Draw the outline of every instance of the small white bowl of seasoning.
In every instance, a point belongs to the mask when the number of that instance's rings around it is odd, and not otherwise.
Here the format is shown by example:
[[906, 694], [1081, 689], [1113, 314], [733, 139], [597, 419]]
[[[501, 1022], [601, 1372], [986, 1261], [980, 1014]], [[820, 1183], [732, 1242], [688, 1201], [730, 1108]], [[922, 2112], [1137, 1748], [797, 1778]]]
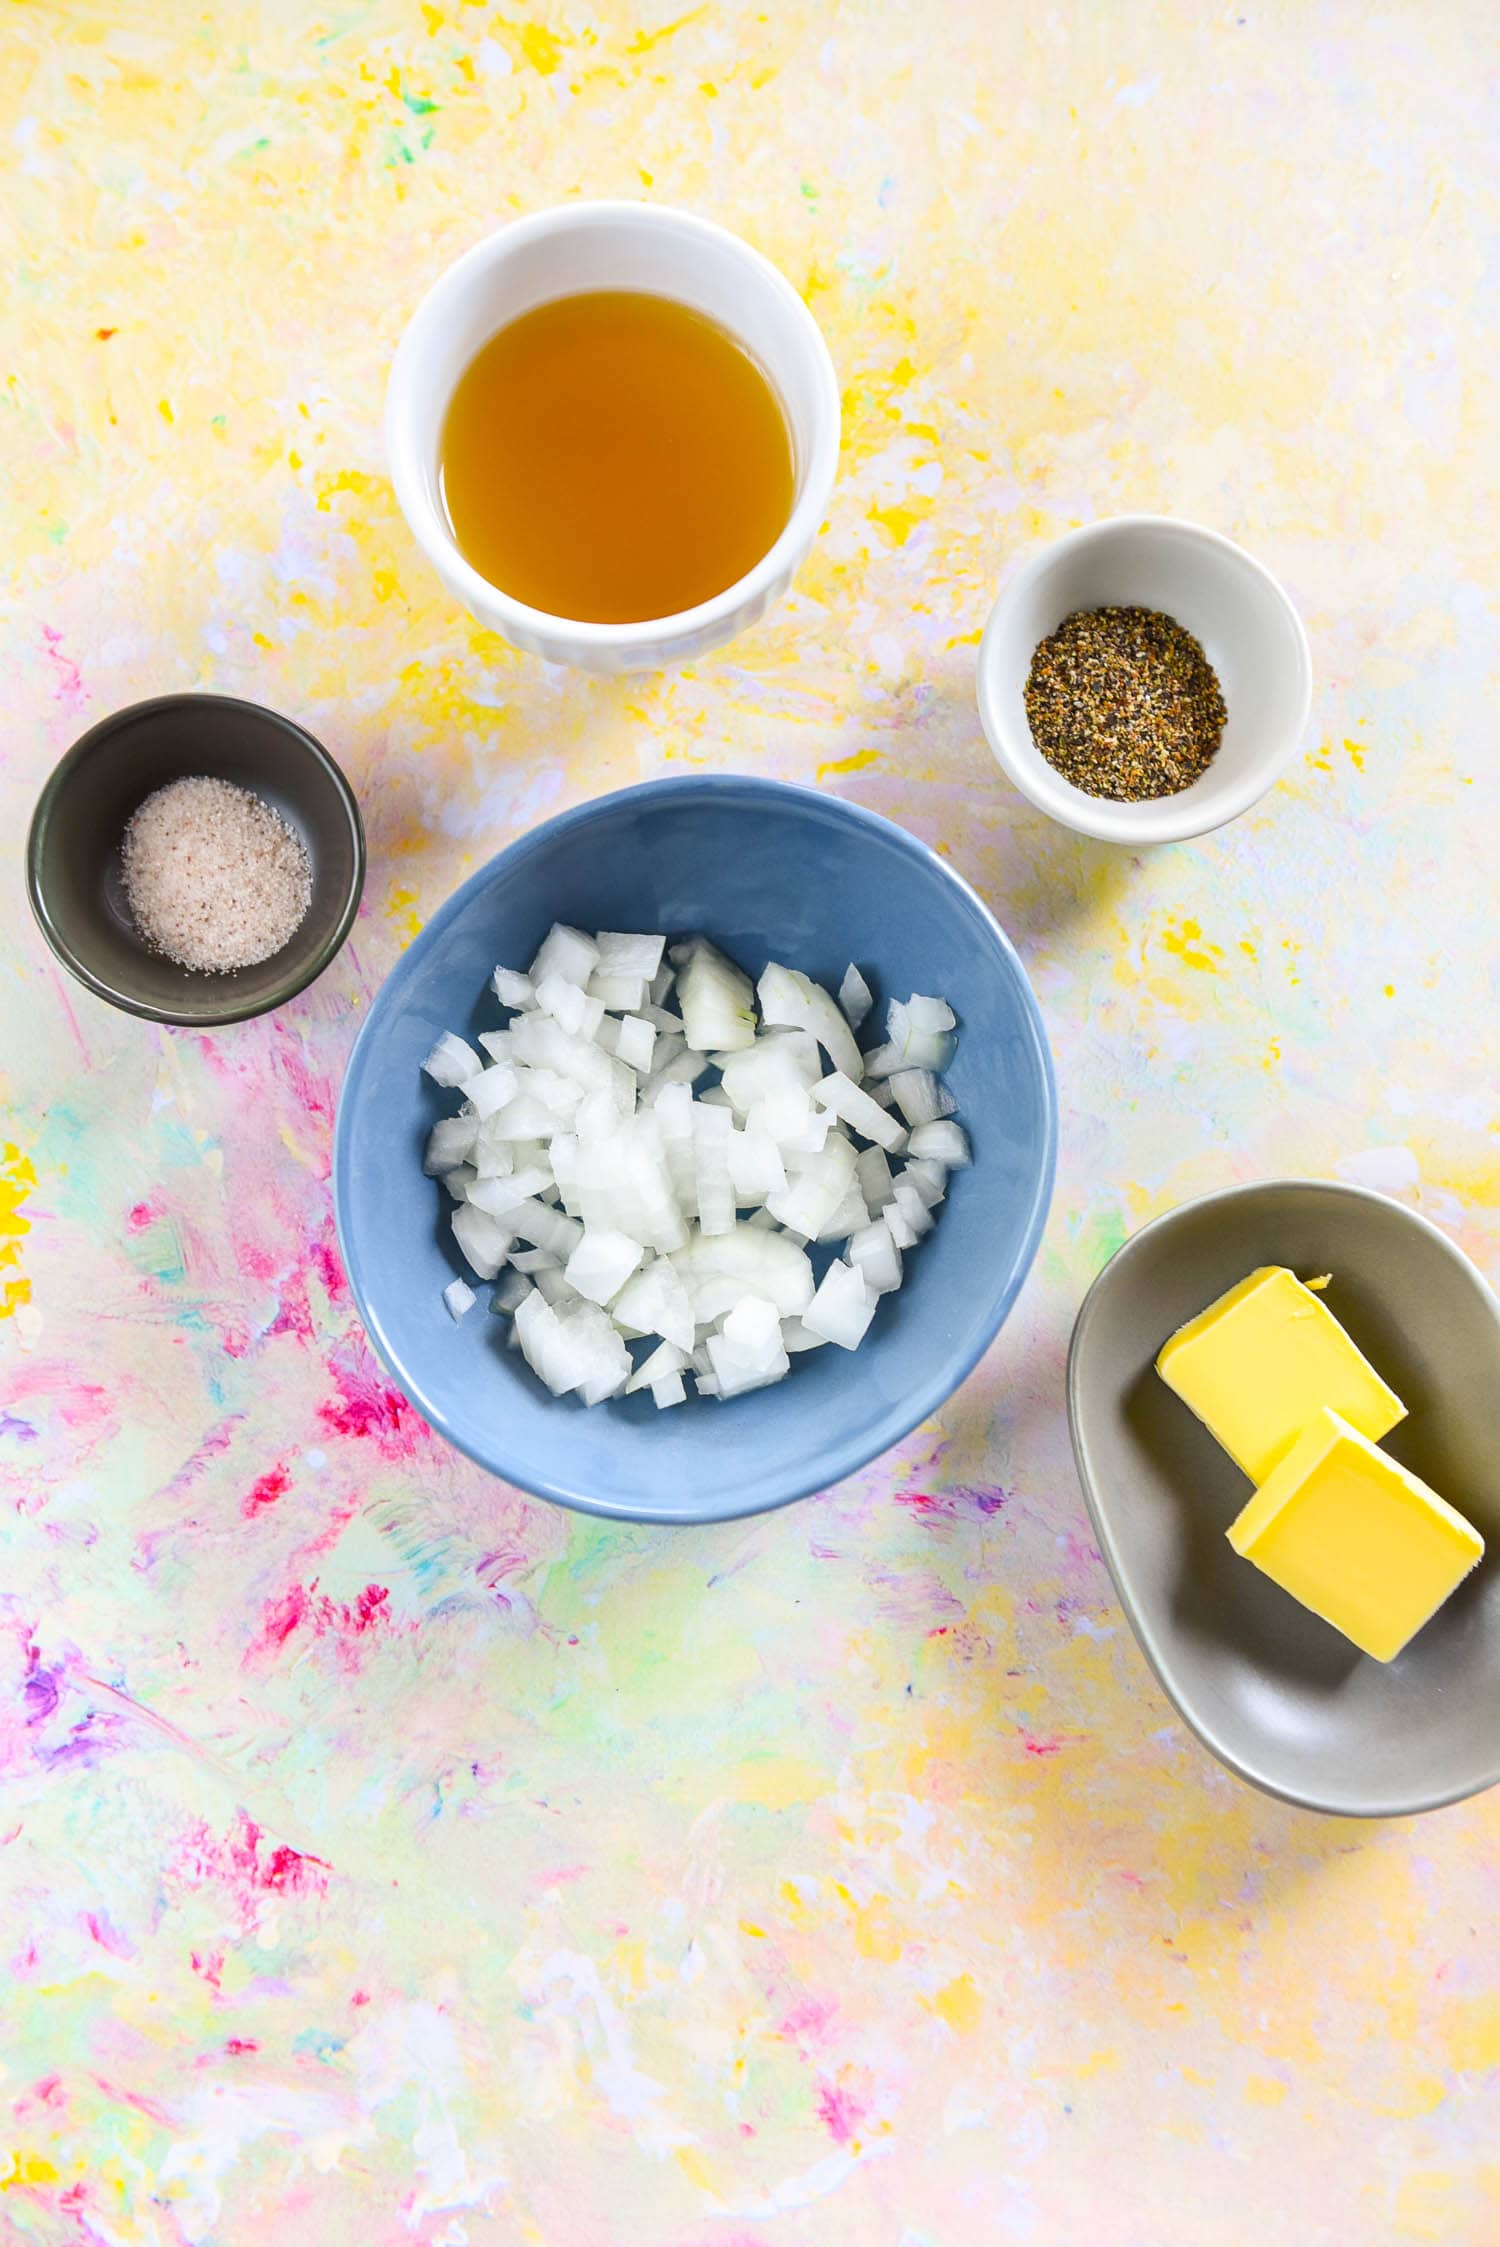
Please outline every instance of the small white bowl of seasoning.
[[991, 612], [978, 659], [978, 704], [985, 735], [1006, 777], [1040, 810], [1078, 832], [1131, 847], [1179, 841], [1213, 830], [1242, 814], [1273, 786], [1298, 748], [1311, 710], [1312, 669], [1306, 632], [1291, 599], [1271, 573], [1233, 542], [1207, 528], [1169, 517], [1134, 515], [1111, 519], [1068, 533], [1033, 556], [1002, 590]]

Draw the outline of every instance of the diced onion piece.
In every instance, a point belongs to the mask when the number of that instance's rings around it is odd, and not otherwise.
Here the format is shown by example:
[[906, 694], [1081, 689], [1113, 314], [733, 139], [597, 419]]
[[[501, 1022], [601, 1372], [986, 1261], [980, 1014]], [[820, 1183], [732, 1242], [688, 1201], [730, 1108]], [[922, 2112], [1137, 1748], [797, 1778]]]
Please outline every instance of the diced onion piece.
[[902, 1258], [887, 1226], [877, 1220], [854, 1233], [849, 1239], [848, 1258], [862, 1273], [868, 1286], [877, 1293], [893, 1292], [901, 1287], [903, 1274]]
[[627, 1381], [627, 1395], [685, 1370], [690, 1362], [690, 1353], [664, 1340], [635, 1369]]
[[423, 1164], [424, 1172], [430, 1176], [440, 1176], [466, 1161], [473, 1152], [477, 1133], [477, 1118], [471, 1115], [442, 1117], [434, 1125], [428, 1139]]
[[548, 1267], [540, 1270], [534, 1275], [534, 1287], [552, 1307], [559, 1310], [566, 1310], [581, 1300], [578, 1292], [567, 1280], [563, 1270]]
[[914, 1190], [925, 1207], [931, 1211], [945, 1198], [949, 1173], [945, 1166], [937, 1162], [920, 1158], [912, 1158], [907, 1161], [901, 1174], [902, 1181]]
[[520, 1204], [507, 1214], [505, 1222], [517, 1236], [565, 1260], [583, 1237], [583, 1225], [545, 1204], [532, 1200]]
[[638, 976], [597, 973], [589, 980], [586, 996], [607, 1011], [617, 1013], [634, 1012], [643, 1004], [648, 986], [648, 979]]
[[729, 1166], [729, 1142], [733, 1121], [727, 1108], [714, 1107], [701, 1100], [693, 1105], [694, 1191], [699, 1228], [706, 1236], [731, 1232], [735, 1221], [735, 1202]]
[[956, 1018], [951, 1007], [944, 1000], [915, 994], [907, 1001], [906, 1018], [912, 1030], [921, 1034], [944, 1034], [954, 1031]]
[[644, 1246], [620, 1231], [587, 1231], [568, 1259], [564, 1274], [570, 1284], [581, 1295], [602, 1306], [610, 1303], [641, 1264], [645, 1253]]
[[556, 1110], [538, 1095], [523, 1091], [497, 1111], [491, 1120], [493, 1137], [500, 1140], [532, 1139], [544, 1137], [556, 1129], [560, 1119]]
[[664, 935], [615, 932], [600, 932], [595, 939], [598, 953], [598, 973], [611, 976], [639, 978], [648, 983], [656, 977], [661, 968], [665, 946]]
[[510, 1261], [514, 1269], [526, 1275], [534, 1275], [542, 1271], [551, 1269], [556, 1270], [561, 1269], [561, 1260], [549, 1250], [532, 1248], [511, 1250]]
[[960, 1124], [943, 1118], [916, 1127], [911, 1136], [909, 1153], [916, 1158], [938, 1162], [948, 1168], [968, 1167], [972, 1159], [968, 1138]]
[[589, 996], [586, 990], [560, 974], [552, 973], [541, 978], [536, 985], [536, 995], [542, 1010], [556, 1021], [569, 1036], [593, 1040], [604, 1018], [604, 1005], [600, 998]]
[[469, 1188], [476, 1180], [478, 1173], [473, 1166], [465, 1164], [441, 1175], [441, 1182], [449, 1195], [455, 1202], [467, 1201]]
[[804, 974], [773, 962], [767, 966], [757, 986], [763, 1020], [769, 1025], [785, 1024], [808, 1031], [823, 1047], [834, 1067], [857, 1082], [863, 1072], [862, 1058], [850, 1027], [831, 995]]
[[491, 1311], [502, 1314], [512, 1314], [531, 1290], [532, 1280], [523, 1272], [512, 1268], [500, 1281], [491, 1299]]
[[934, 1073], [921, 1069], [907, 1069], [893, 1074], [889, 1082], [896, 1105], [913, 1128], [933, 1123], [952, 1114], [954, 1106], [952, 1099]]
[[582, 932], [566, 924], [554, 924], [531, 965], [530, 978], [537, 990], [548, 975], [557, 975], [581, 987], [587, 983], [598, 964], [599, 954], [597, 944]]
[[740, 1298], [725, 1318], [720, 1333], [709, 1337], [706, 1345], [713, 1373], [723, 1400], [785, 1378], [790, 1362], [782, 1341], [779, 1315], [775, 1303], [764, 1297], [749, 1295]]
[[682, 1279], [696, 1311], [706, 1283], [720, 1277], [732, 1283], [730, 1301], [750, 1292], [770, 1298], [784, 1317], [803, 1312], [814, 1294], [814, 1277], [806, 1251], [780, 1234], [764, 1232], [747, 1224], [737, 1224], [730, 1233], [714, 1236], [692, 1235], [686, 1247], [672, 1256], [671, 1263]]
[[873, 1316], [877, 1300], [859, 1269], [841, 1260], [831, 1264], [803, 1317], [803, 1324], [811, 1331], [848, 1350], [858, 1349]]
[[838, 993], [838, 1001], [852, 1030], [857, 1032], [874, 1005], [873, 993], [857, 966], [851, 962], [847, 968]]
[[491, 980], [494, 994], [503, 1007], [519, 1010], [529, 1010], [537, 1005], [535, 988], [529, 976], [497, 965]]
[[467, 1202], [455, 1208], [452, 1218], [452, 1227], [455, 1239], [466, 1260], [481, 1280], [493, 1279], [505, 1260], [516, 1232], [507, 1222], [504, 1226], [493, 1216]]
[[816, 1238], [845, 1199], [854, 1180], [856, 1157], [852, 1145], [840, 1136], [830, 1135], [825, 1148], [817, 1155], [807, 1158], [805, 1167], [789, 1175], [786, 1191], [769, 1197], [766, 1205], [781, 1224], [810, 1238]]
[[851, 1187], [841, 1203], [835, 1208], [814, 1237], [820, 1241], [846, 1239], [855, 1232], [863, 1229], [870, 1223], [870, 1213], [856, 1185]]
[[515, 1099], [519, 1089], [518, 1071], [507, 1063], [498, 1062], [468, 1078], [462, 1088], [464, 1097], [481, 1123], [486, 1122]]
[[661, 1035], [670, 1034], [682, 1037], [683, 1025], [681, 1017], [653, 1003], [645, 1003], [637, 1010], [645, 1020], [651, 1023]]
[[455, 1322], [462, 1318], [477, 1300], [474, 1290], [461, 1278], [455, 1278], [443, 1290], [444, 1301]]
[[686, 1390], [681, 1372], [675, 1372], [650, 1385], [653, 1402], [659, 1410], [682, 1404], [686, 1399]]
[[892, 1203], [881, 1212], [881, 1221], [887, 1227], [896, 1246], [904, 1250], [915, 1246], [918, 1236], [916, 1231], [901, 1208], [896, 1202], [893, 1195]]
[[782, 1320], [783, 1345], [792, 1356], [827, 1346], [827, 1336], [812, 1332], [801, 1318], [791, 1317]]
[[861, 1151], [856, 1160], [856, 1182], [867, 1206], [872, 1213], [878, 1213], [893, 1200], [893, 1182], [889, 1164], [883, 1149], [875, 1146]]
[[550, 1189], [553, 1183], [550, 1172], [534, 1165], [508, 1175], [476, 1179], [466, 1196], [471, 1204], [504, 1221], [511, 1210], [521, 1203]]
[[616, 1051], [620, 1060], [641, 1074], [648, 1074], [651, 1068], [657, 1032], [655, 1026], [635, 1014], [626, 1014], [618, 1025]]
[[865, 1138], [872, 1140], [888, 1152], [900, 1152], [906, 1144], [907, 1134], [900, 1122], [841, 1071], [836, 1070], [812, 1088], [812, 1098], [829, 1109]]
[[677, 999], [689, 1047], [705, 1053], [714, 1050], [735, 1051], [753, 1044], [756, 1032], [753, 987], [749, 979], [706, 940], [699, 939], [678, 972]]
[[478, 1057], [464, 1040], [446, 1031], [436, 1042], [420, 1066], [436, 1084], [446, 1089], [456, 1088], [479, 1073], [481, 1064]]
[[894, 1205], [916, 1238], [920, 1238], [932, 1229], [933, 1221], [931, 1213], [915, 1186], [903, 1177], [896, 1180], [894, 1187]]

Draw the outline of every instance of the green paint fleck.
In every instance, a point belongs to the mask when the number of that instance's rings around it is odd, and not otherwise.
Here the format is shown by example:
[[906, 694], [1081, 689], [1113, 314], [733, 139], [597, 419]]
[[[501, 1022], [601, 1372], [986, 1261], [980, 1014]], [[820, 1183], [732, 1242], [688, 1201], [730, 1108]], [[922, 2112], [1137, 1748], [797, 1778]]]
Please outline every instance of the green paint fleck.
[[226, 416], [222, 413], [212, 416], [210, 426], [222, 432], [226, 426]]
[[801, 191], [803, 198], [811, 205], [815, 207], [818, 201], [819, 190], [811, 183], [804, 180], [801, 184]]
[[420, 116], [434, 112], [438, 106], [434, 100], [403, 92], [401, 98], [408, 109], [413, 115]]

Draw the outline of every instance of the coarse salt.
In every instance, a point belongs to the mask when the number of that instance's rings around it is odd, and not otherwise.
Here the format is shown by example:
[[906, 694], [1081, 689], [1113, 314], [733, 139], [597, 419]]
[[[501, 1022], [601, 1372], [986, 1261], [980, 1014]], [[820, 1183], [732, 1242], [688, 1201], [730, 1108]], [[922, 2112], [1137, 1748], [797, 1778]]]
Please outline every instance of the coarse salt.
[[195, 775], [158, 788], [136, 811], [126, 829], [122, 849], [125, 894], [139, 932], [148, 945], [193, 972], [220, 973], [255, 965], [276, 953], [288, 942], [306, 915], [312, 892], [311, 866], [302, 841], [282, 816], [248, 790], [216, 778]]

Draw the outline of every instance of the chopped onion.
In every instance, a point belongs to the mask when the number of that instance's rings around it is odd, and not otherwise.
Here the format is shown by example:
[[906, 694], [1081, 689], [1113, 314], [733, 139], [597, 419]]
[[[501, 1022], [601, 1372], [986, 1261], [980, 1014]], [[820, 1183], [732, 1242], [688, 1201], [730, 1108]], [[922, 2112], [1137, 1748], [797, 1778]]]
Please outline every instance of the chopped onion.
[[911, 1133], [910, 1154], [920, 1159], [934, 1161], [950, 1168], [966, 1167], [972, 1160], [968, 1139], [961, 1125], [949, 1120], [934, 1120], [918, 1127]]
[[480, 1064], [477, 1056], [464, 1040], [451, 1033], [444, 1033], [436, 1042], [421, 1065], [426, 1074], [441, 1087], [448, 1089], [459, 1086], [479, 1072]]
[[[873, 1007], [870, 985], [851, 962], [835, 999], [804, 973], [772, 961], [757, 985], [701, 935], [667, 948], [661, 934], [587, 933], [559, 922], [549, 932], [527, 974], [497, 966], [490, 981], [506, 1023], [469, 1041], [445, 1033], [421, 1065], [437, 1085], [460, 1092], [462, 1107], [432, 1124], [422, 1162], [453, 1198], [453, 1239], [471, 1272], [494, 1285], [490, 1309], [513, 1320], [509, 1340], [548, 1389], [589, 1405], [647, 1390], [658, 1410], [686, 1402], [689, 1388], [724, 1401], [785, 1379], [793, 1357], [828, 1345], [857, 1349], [882, 1298], [903, 1285], [903, 1257], [932, 1226], [953, 1174], [970, 1162], [969, 1143], [937, 1074], [950, 1057], [957, 1025], [946, 1001], [921, 995], [889, 1003], [884, 1044], [861, 1055], [853, 1034]], [[453, 1278], [443, 1292], [451, 1316], [465, 1316], [476, 1298], [468, 1278]], [[817, 1281], [808, 1245], [833, 1243], [834, 1259]]]
[[803, 1324], [813, 1333], [850, 1351], [859, 1348], [875, 1311], [877, 1299], [859, 1269], [841, 1260], [831, 1264], [803, 1317]]
[[851, 962], [847, 968], [838, 993], [838, 1001], [852, 1030], [857, 1032], [872, 1009], [874, 1001], [870, 987], [856, 965]]

